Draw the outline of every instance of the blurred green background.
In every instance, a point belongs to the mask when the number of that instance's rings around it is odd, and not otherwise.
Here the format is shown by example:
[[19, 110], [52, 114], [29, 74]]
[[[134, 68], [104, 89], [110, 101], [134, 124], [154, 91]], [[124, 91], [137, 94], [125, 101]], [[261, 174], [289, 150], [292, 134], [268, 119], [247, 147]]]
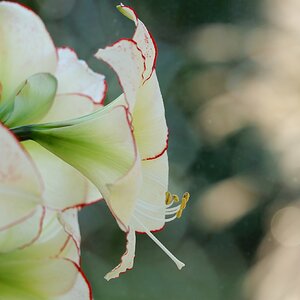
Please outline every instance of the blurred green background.
[[[188, 190], [191, 194], [191, 201], [182, 219], [173, 222], [156, 235], [176, 256], [187, 264], [180, 273], [164, 253], [145, 235], [138, 235], [135, 268], [117, 279], [108, 283], [102, 277], [117, 264], [125, 248], [125, 237], [103, 203], [84, 209], [80, 215], [83, 240], [82, 247], [82, 261], [84, 270], [92, 285], [95, 300], [133, 299], [212, 300], [300, 300], [300, 184], [300, 2], [296, 0], [136, 0], [123, 2], [133, 7], [156, 39], [159, 50], [157, 71], [166, 108], [167, 119], [170, 130], [170, 192], [181, 194]], [[57, 46], [70, 46], [95, 70], [106, 75], [109, 85], [107, 102], [121, 93], [116, 78], [107, 66], [92, 58], [97, 49], [113, 42], [122, 37], [130, 37], [133, 31], [133, 24], [117, 12], [114, 6], [120, 2], [111, 0], [36, 0], [32, 1], [18, 1], [32, 7], [43, 19]]]

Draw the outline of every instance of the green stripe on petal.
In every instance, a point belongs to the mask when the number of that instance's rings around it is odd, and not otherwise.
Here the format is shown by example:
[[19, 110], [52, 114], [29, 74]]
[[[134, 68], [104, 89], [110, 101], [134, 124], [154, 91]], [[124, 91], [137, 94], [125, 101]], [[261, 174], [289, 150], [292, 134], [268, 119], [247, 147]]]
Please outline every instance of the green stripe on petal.
[[108, 106], [88, 116], [64, 123], [52, 123], [28, 127], [31, 138], [50, 151], [77, 169], [96, 185], [107, 202], [112, 212], [121, 223], [126, 227], [131, 216], [132, 212], [140, 186], [139, 169], [140, 171], [140, 161], [138, 158], [134, 138], [131, 129], [131, 125], [128, 119], [128, 110], [123, 106]]
[[53, 103], [55, 97], [57, 86], [57, 82], [56, 78], [52, 75], [47, 73], [39, 73], [41, 74], [36, 74], [27, 79], [16, 96], [13, 103], [12, 102], [11, 112], [7, 119], [8, 120], [4, 120], [4, 124], [9, 127], [19, 126], [24, 125], [35, 123], [45, 116], [51, 107]]
[[24, 258], [21, 251], [18, 256], [14, 253], [0, 256], [0, 280], [1, 300], [16, 299], [29, 300], [36, 299], [40, 300], [62, 295], [70, 290], [73, 286], [77, 278], [78, 270], [76, 266], [70, 261], [62, 259], [43, 259], [39, 260], [32, 257]]

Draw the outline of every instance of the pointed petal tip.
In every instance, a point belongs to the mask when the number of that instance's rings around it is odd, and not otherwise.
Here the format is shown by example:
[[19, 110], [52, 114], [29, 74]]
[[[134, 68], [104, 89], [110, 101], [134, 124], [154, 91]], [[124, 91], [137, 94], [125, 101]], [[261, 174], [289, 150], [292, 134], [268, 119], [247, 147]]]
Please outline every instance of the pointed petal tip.
[[116, 6], [116, 7], [120, 13], [121, 13], [126, 17], [131, 20], [135, 22], [137, 21], [137, 16], [135, 12], [131, 7], [127, 6], [122, 3], [120, 3], [120, 4]]
[[109, 276], [109, 273], [105, 275], [104, 278], [107, 282], [111, 280], [113, 277]]

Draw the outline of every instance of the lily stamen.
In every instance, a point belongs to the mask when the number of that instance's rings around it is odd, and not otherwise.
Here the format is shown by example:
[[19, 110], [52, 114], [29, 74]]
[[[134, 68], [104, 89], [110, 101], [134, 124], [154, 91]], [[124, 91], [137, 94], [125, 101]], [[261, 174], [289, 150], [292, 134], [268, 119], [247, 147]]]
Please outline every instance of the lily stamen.
[[[160, 218], [153, 216], [152, 217], [150, 213], [155, 214], [162, 209], [162, 207], [158, 205], [152, 205], [147, 203], [143, 201], [138, 202], [137, 205], [139, 208], [137, 207], [135, 208], [136, 212], [150, 219], [158, 221], [167, 222], [173, 221], [174, 219], [179, 218], [182, 216], [183, 211], [186, 207], [188, 201], [190, 197], [190, 195], [187, 191], [182, 197], [181, 202], [178, 206], [170, 207], [172, 206], [174, 202], [178, 202], [179, 197], [177, 195], [173, 195], [169, 192], [166, 192], [166, 198], [165, 202], [167, 205], [166, 204], [165, 216], [172, 216], [168, 218]], [[147, 212], [144, 212], [143, 209], [147, 209]]]
[[172, 194], [168, 191], [164, 194], [166, 195], [165, 204], [168, 205], [172, 204], [173, 203], [173, 199]]
[[186, 207], [188, 201], [190, 197], [190, 195], [187, 191], [185, 194], [184, 192], [184, 196], [183, 194], [181, 205], [179, 209], [176, 214], [177, 218], [180, 218], [182, 215], [183, 211]]

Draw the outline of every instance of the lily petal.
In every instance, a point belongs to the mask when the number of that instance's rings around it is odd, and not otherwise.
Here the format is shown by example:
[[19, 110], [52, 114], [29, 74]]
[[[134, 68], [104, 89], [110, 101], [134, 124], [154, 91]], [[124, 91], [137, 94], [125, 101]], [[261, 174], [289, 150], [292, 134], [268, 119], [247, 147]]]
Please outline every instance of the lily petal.
[[[47, 208], [44, 220], [42, 226], [41, 234], [35, 242], [26, 247], [22, 248], [19, 252], [21, 251], [24, 257], [30, 256], [35, 259], [53, 258], [60, 257], [69, 259], [73, 259], [74, 256], [73, 249], [69, 248], [70, 252], [66, 251], [66, 248], [72, 236], [66, 231], [64, 227], [61, 223], [59, 218], [60, 218], [59, 212], [52, 211]], [[71, 224], [78, 228], [78, 218], [76, 223]], [[78, 256], [78, 252], [76, 248], [76, 261]], [[80, 239], [80, 233], [79, 235], [79, 241]]]
[[58, 65], [55, 76], [58, 80], [58, 94], [75, 94], [75, 93], [84, 95], [90, 97], [96, 103], [103, 103], [106, 95], [107, 86], [106, 84], [105, 77], [101, 74], [96, 73], [92, 71], [84, 61], [78, 59], [76, 53], [72, 50], [68, 48], [58, 48], [58, 56], [59, 58]]
[[130, 19], [135, 23], [136, 29], [132, 39], [137, 43], [137, 45], [143, 54], [145, 61], [145, 70], [143, 76], [144, 80], [148, 80], [151, 76], [155, 68], [156, 61], [157, 57], [157, 47], [155, 42], [152, 36], [143, 23], [138, 17], [134, 10], [131, 8], [122, 4], [117, 6], [118, 10], [125, 16]]
[[30, 159], [13, 135], [4, 127], [0, 124], [0, 141], [1, 145], [0, 150], [0, 211], [1, 215], [0, 220], [0, 230], [3, 230], [18, 223], [25, 221], [29, 217], [35, 214], [37, 207], [43, 204], [41, 197], [42, 191], [42, 187], [39, 175], [35, 167]]
[[79, 94], [61, 94], [56, 96], [53, 104], [51, 108], [45, 117], [40, 120], [39, 119], [39, 123], [43, 123], [63, 121], [73, 119], [92, 113], [101, 107], [99, 104], [97, 106], [89, 97]]
[[[44, 185], [44, 190], [43, 197], [44, 201], [47, 206], [57, 210], [61, 210], [86, 203], [87, 191], [87, 179], [76, 169], [34, 141], [27, 141], [22, 143], [34, 161], [43, 179]], [[98, 193], [99, 198], [101, 197]]]
[[59, 213], [58, 218], [66, 233], [70, 235], [72, 238], [76, 246], [77, 250], [77, 251], [80, 255], [80, 247], [81, 237], [78, 220], [78, 209], [74, 208], [65, 211], [61, 213]]
[[54, 76], [48, 73], [39, 73], [41, 74], [36, 74], [27, 79], [22, 87], [18, 92], [13, 102], [12, 103], [11, 112], [8, 116], [8, 118], [4, 121], [5, 125], [11, 128], [12, 127], [30, 124], [35, 123], [39, 120], [46, 115], [52, 105], [56, 93], [57, 85], [57, 81]]
[[111, 46], [109, 46], [104, 49], [99, 49], [95, 56], [97, 59], [101, 59], [111, 66], [111, 67], [116, 73], [119, 79], [120, 84], [124, 92], [126, 102], [130, 112], [132, 112], [136, 101], [136, 97], [138, 89], [141, 85], [143, 80], [143, 73], [145, 68], [144, 64], [145, 60], [141, 51], [137, 46], [136, 42], [132, 40], [128, 39], [121, 39]]
[[[73, 255], [72, 251], [67, 251], [68, 241], [66, 238], [68, 235], [58, 221], [56, 212], [52, 212], [48, 210], [40, 237], [32, 244], [25, 248], [0, 255], [0, 286], [1, 290], [0, 299], [15, 299], [13, 300], [22, 299], [30, 300], [47, 299], [51, 300], [58, 299], [80, 288], [83, 296], [81, 299], [91, 299], [89, 286], [79, 266], [70, 259]], [[71, 223], [78, 228], [78, 222], [76, 218], [77, 224]]]
[[1, 300], [15, 300], [20, 299], [29, 300], [52, 299], [55, 297], [65, 294], [74, 286], [79, 272], [77, 265], [70, 261], [63, 259], [42, 259], [40, 260], [28, 257], [26, 258], [22, 257], [21, 251], [17, 256], [16, 253], [3, 254], [0, 258], [0, 278]]
[[1, 101], [5, 102], [9, 100], [21, 83], [31, 76], [37, 73], [49, 73], [54, 74], [57, 63], [57, 59], [56, 50], [52, 41], [42, 21], [36, 14], [20, 5], [12, 2], [3, 2], [0, 3], [0, 34], [1, 38], [0, 51], [0, 80], [2, 92]]
[[108, 281], [115, 278], [118, 278], [120, 274], [125, 272], [133, 267], [134, 259], [135, 255], [136, 239], [135, 231], [133, 228], [129, 228], [129, 229], [126, 236], [127, 241], [126, 250], [121, 259], [121, 260], [120, 264], [111, 271], [110, 272], [106, 274], [104, 278]]
[[151, 77], [151, 78], [145, 82], [143, 86], [138, 90], [137, 99], [133, 114], [133, 121], [134, 133], [137, 143], [139, 152], [143, 160], [149, 160], [157, 158], [163, 154], [168, 149], [168, 130], [166, 122], [164, 106], [163, 101], [158, 82], [155, 71]]
[[34, 212], [34, 214], [29, 217], [22, 222], [10, 227], [6, 230], [0, 231], [0, 253], [4, 253], [9, 252], [15, 250], [19, 248], [25, 247], [31, 244], [40, 236], [42, 229], [45, 211], [44, 207], [40, 206]]
[[92, 290], [90, 285], [87, 279], [81, 269], [78, 266], [78, 273], [76, 281], [70, 291], [62, 296], [56, 297], [50, 300], [75, 300], [73, 299], [91, 300], [93, 299], [92, 294]]
[[[141, 232], [145, 232], [144, 226], [153, 231], [157, 231], [161, 229], [165, 224], [165, 214], [166, 210], [165, 199], [165, 193], [168, 188], [168, 159], [167, 152], [160, 157], [154, 160], [147, 160], [142, 162], [143, 185], [138, 198], [135, 209], [134, 216], [136, 217], [132, 219], [132, 224], [136, 231]], [[144, 225], [142, 226], [137, 222], [135, 218], [139, 219]]]

